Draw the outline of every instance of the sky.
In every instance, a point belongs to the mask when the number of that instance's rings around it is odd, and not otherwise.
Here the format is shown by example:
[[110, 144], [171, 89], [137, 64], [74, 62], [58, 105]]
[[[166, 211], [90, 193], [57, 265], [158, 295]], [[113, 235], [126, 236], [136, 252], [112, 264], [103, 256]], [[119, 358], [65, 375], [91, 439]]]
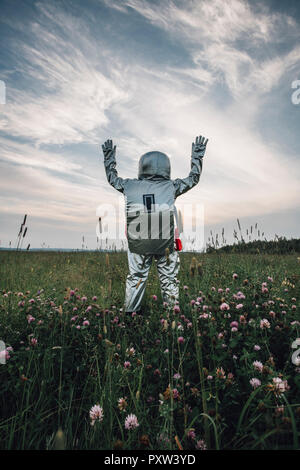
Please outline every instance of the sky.
[[181, 204], [199, 204], [203, 205], [205, 238], [225, 230], [225, 239], [230, 244], [238, 217], [244, 233], [257, 223], [266, 238], [271, 239], [275, 236], [300, 237], [299, 187], [300, 165], [300, 103], [292, 99], [294, 82], [300, 79], [300, 6], [299, 1], [191, 0], [65, 0], [47, 1], [1, 0], [0, 35], [0, 80], [5, 84], [6, 102], [0, 105], [0, 247], [14, 246], [23, 216], [27, 214], [27, 232], [24, 247], [81, 248], [83, 242], [90, 249], [96, 248], [97, 207], [108, 204], [123, 205], [122, 196], [106, 182], [101, 144], [111, 138], [117, 146], [117, 166], [119, 175], [125, 178], [136, 177], [139, 157], [147, 151], [160, 150], [171, 157], [171, 178], [187, 177], [190, 167], [191, 144], [197, 135], [205, 135], [209, 140], [199, 184], [177, 200]]

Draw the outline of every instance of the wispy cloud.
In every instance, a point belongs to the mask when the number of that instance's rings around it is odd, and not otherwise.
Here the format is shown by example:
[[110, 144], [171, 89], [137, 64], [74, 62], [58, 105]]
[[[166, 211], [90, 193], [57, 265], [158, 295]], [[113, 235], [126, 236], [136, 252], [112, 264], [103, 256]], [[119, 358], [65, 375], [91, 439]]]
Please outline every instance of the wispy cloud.
[[89, 34], [86, 25], [81, 21], [63, 12], [61, 8], [41, 5], [39, 22], [34, 21], [30, 24], [31, 32], [30, 42], [22, 43], [21, 39], [16, 38], [14, 46], [19, 52], [17, 67], [28, 80], [32, 80], [34, 86], [27, 88], [22, 80], [18, 87], [10, 83], [8, 106], [4, 107], [1, 129], [10, 135], [25, 137], [42, 144], [63, 144], [95, 140], [98, 130], [109, 123], [106, 113], [116, 102], [126, 100], [127, 94], [117, 64], [104, 73], [108, 51], [101, 49], [101, 44], [95, 44]]

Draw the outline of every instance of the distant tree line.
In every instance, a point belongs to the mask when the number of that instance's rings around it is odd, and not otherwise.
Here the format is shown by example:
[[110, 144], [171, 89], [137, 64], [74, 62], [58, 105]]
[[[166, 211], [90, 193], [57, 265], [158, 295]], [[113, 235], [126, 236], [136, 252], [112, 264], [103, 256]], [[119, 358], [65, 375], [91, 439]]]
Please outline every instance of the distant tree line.
[[300, 239], [287, 239], [284, 237], [276, 237], [276, 240], [256, 240], [249, 242], [245, 242], [244, 240], [240, 240], [236, 243], [232, 245], [227, 245], [219, 247], [211, 244], [207, 244], [206, 251], [208, 253], [216, 252], [233, 253], [251, 253], [255, 254], [260, 253], [277, 254], [300, 253]]

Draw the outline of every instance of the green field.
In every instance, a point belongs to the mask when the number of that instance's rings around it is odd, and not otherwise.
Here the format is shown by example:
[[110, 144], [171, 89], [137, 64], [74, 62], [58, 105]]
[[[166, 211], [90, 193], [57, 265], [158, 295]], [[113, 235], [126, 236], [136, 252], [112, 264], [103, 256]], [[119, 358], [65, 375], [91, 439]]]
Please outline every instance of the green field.
[[[292, 362], [292, 344], [300, 335], [299, 296], [299, 260], [297, 254], [285, 255], [237, 254], [216, 253], [208, 254], [180, 254], [180, 311], [163, 309], [155, 268], [151, 269], [141, 315], [125, 316], [122, 309], [127, 268], [126, 253], [94, 253], [16, 252], [2, 251], [0, 255], [0, 338], [8, 348], [0, 366], [0, 444], [2, 449], [50, 449], [62, 447], [71, 449], [299, 449], [300, 415], [300, 366]], [[103, 417], [91, 425], [90, 410], [96, 403], [103, 409]], [[131, 429], [125, 427], [126, 417], [131, 414], [136, 415], [138, 426]]]

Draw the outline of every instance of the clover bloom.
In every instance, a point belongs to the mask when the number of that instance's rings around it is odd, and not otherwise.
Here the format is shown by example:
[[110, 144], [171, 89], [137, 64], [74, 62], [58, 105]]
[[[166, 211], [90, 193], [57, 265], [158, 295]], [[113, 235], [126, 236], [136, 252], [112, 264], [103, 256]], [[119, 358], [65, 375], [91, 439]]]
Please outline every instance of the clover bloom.
[[270, 322], [266, 319], [262, 319], [260, 322], [260, 327], [261, 329], [270, 328]]
[[250, 378], [250, 382], [251, 386], [255, 389], [257, 388], [261, 385], [261, 381], [260, 380], [256, 378], [252, 378], [251, 380]]
[[263, 370], [263, 364], [259, 361], [254, 361], [253, 363], [253, 367], [260, 372], [264, 371]]
[[133, 414], [130, 414], [126, 417], [125, 422], [125, 429], [129, 430], [137, 428], [139, 425], [137, 417]]
[[91, 425], [94, 426], [94, 425], [97, 420], [101, 422], [103, 419], [104, 414], [103, 410], [102, 406], [101, 408], [98, 404], [92, 407], [89, 413], [91, 420]]

